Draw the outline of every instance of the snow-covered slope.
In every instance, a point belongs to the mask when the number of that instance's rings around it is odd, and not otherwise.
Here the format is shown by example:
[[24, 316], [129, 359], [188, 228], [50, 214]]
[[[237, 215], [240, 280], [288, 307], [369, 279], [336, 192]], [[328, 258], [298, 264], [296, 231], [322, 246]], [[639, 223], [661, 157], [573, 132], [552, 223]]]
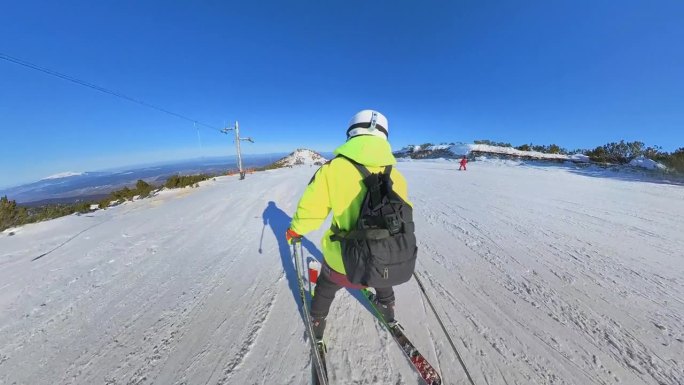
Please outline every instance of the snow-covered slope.
[[[295, 207], [314, 170], [306, 166], [255, 173], [240, 182], [236, 176], [202, 182], [200, 188], [164, 191], [157, 196], [82, 216], [71, 216], [18, 229], [13, 236], [0, 233], [0, 384], [307, 384], [311, 373], [292, 262], [283, 236]], [[513, 166], [506, 162], [474, 162], [462, 173], [453, 162], [414, 161], [397, 165], [408, 179], [420, 248], [417, 269], [477, 385], [578, 384], [679, 385], [684, 377], [684, 213], [683, 187], [577, 173], [573, 168]], [[418, 379], [366, 308], [347, 291], [339, 292], [328, 320], [329, 370], [333, 384], [419, 384]], [[420, 295], [415, 281], [397, 287], [397, 315], [418, 347], [441, 372], [446, 384], [468, 384], [457, 360]], [[320, 230], [305, 241], [306, 252], [319, 257]]]
[[275, 162], [273, 166], [276, 168], [283, 167], [288, 167], [298, 165], [321, 165], [327, 161], [323, 156], [316, 152], [308, 149], [298, 149], [293, 152], [287, 156]]

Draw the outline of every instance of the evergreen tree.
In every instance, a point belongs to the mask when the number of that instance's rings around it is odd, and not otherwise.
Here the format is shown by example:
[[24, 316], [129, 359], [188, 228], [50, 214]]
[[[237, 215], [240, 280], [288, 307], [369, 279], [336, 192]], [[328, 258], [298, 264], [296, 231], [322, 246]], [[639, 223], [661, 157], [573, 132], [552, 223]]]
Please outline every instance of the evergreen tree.
[[0, 231], [16, 225], [18, 214], [17, 206], [15, 200], [10, 200], [4, 195], [0, 200]]
[[148, 197], [154, 188], [146, 182], [142, 180], [138, 180], [136, 184], [136, 192], [141, 198]]

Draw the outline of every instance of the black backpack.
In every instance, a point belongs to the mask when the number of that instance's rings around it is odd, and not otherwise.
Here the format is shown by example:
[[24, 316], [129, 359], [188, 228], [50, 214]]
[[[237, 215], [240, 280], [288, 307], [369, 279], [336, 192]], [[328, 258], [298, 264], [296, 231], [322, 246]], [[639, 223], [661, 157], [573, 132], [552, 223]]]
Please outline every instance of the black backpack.
[[390, 177], [392, 166], [387, 166], [383, 172], [376, 174], [370, 173], [366, 167], [349, 158], [344, 157], [354, 165], [363, 177], [363, 182], [367, 189], [356, 224], [350, 230], [342, 230], [333, 225], [331, 229], [333, 233], [330, 238], [341, 243], [343, 261], [347, 276], [350, 282], [372, 287], [388, 287], [404, 283], [410, 279], [414, 271], [417, 254], [417, 247], [411, 206], [402, 199], [392, 188], [392, 181]]

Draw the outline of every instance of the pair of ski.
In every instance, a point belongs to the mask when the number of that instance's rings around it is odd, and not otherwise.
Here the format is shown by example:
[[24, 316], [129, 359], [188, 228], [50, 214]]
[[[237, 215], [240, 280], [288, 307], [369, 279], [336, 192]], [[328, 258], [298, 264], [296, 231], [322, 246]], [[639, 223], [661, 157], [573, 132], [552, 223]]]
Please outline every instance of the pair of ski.
[[[413, 367], [427, 385], [442, 385], [441, 377], [433, 367], [418, 350], [403, 332], [403, 327], [396, 321], [389, 323], [383, 318], [373, 301], [375, 293], [367, 289], [361, 289], [362, 293], [372, 308], [378, 320], [391, 335]], [[314, 354], [318, 354], [320, 358], [312, 357], [312, 385], [318, 385], [327, 384], [327, 373], [325, 357], [325, 347], [321, 342]], [[315, 366], [316, 362], [321, 362], [323, 371], [319, 371]], [[320, 372], [324, 374], [324, 379], [320, 377]]]
[[[389, 323], [385, 320], [373, 301], [375, 294], [368, 289], [361, 289], [361, 293], [372, 308], [377, 319], [391, 335], [412, 366], [420, 376], [426, 385], [441, 385], [442, 381], [440, 375], [418, 350], [403, 332], [403, 327], [396, 321]], [[302, 310], [310, 343], [312, 363], [312, 385], [329, 385], [325, 355], [326, 349], [322, 341], [315, 341], [311, 319], [309, 301], [306, 294], [305, 283], [303, 277], [303, 265], [301, 249], [301, 243], [295, 243], [293, 246], [293, 255], [297, 272], [298, 281], [302, 303]]]
[[[441, 377], [433, 367], [418, 350], [403, 332], [403, 327], [396, 321], [389, 323], [385, 321], [381, 314], [375, 306], [373, 302], [374, 293], [367, 289], [362, 289], [361, 291], [373, 309], [376, 317], [391, 335], [413, 367], [427, 385], [442, 385]], [[327, 372], [325, 356], [326, 350], [323, 344], [319, 343], [313, 354], [319, 357], [312, 356], [312, 385], [321, 385], [328, 384], [327, 379]], [[321, 370], [316, 366], [316, 362], [321, 362], [320, 366]]]

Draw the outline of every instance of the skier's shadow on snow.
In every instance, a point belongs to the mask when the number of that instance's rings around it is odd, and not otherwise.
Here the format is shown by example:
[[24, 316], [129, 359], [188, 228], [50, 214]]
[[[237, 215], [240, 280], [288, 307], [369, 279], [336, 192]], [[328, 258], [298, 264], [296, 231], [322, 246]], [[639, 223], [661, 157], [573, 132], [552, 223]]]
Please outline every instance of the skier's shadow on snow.
[[[289, 287], [296, 303], [300, 305], [300, 295], [296, 270], [292, 256], [291, 247], [286, 240], [285, 235], [292, 218], [279, 208], [273, 201], [269, 201], [267, 206], [262, 214], [263, 224], [270, 227], [278, 243], [280, 257], [284, 272], [288, 281]], [[308, 251], [308, 255], [310, 255], [322, 263], [323, 258], [322, 254], [312, 242], [305, 238], [302, 238], [302, 247]], [[299, 306], [300, 314], [304, 322], [304, 319], [301, 306]], [[259, 251], [261, 254], [261, 246]]]
[[[285, 234], [291, 222], [291, 218], [286, 213], [276, 206], [275, 202], [269, 201], [267, 206], [262, 215], [264, 227], [269, 226], [273, 232], [278, 242], [279, 250], [281, 261], [291, 292], [296, 303], [300, 305], [300, 296], [296, 270], [291, 252], [291, 247], [287, 242], [285, 238]], [[321, 252], [314, 243], [305, 238], [302, 238], [302, 247], [319, 262], [323, 263], [323, 256]], [[374, 311], [365, 299], [362, 293], [358, 290], [354, 290], [348, 289], [348, 292], [357, 300], [373, 315]], [[299, 306], [300, 315], [304, 323], [305, 321], [301, 306]], [[260, 246], [259, 253], [263, 252]]]

